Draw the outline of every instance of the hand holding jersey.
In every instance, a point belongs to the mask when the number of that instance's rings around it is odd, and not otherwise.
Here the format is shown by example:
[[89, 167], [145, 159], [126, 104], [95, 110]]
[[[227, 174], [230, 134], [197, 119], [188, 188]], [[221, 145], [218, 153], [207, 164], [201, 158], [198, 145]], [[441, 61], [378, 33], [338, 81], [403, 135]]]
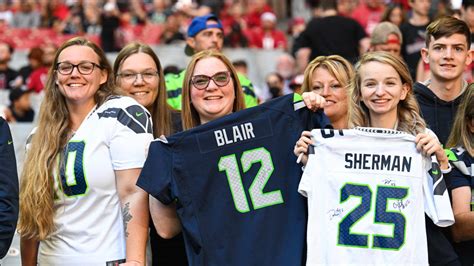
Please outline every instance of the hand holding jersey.
[[[304, 72], [304, 77], [302, 89], [303, 92], [302, 97], [307, 107], [312, 110], [320, 109], [324, 109], [324, 112], [330, 120], [333, 128], [340, 129], [348, 127], [348, 98], [350, 83], [354, 76], [354, 70], [352, 64], [342, 57], [338, 55], [333, 55], [329, 56], [319, 56], [310, 62]], [[298, 156], [297, 163], [302, 163], [305, 165], [308, 157], [307, 150], [308, 145], [312, 143], [310, 138], [311, 134], [309, 131], [303, 131], [300, 140], [295, 144], [294, 153]]]
[[305, 200], [296, 192], [302, 169], [296, 165], [290, 151], [302, 130], [317, 127], [325, 127], [329, 122], [322, 112], [312, 112], [305, 108], [298, 94], [283, 96], [255, 107], [236, 112], [183, 132], [168, 137], [166, 141], [154, 141], [150, 146], [150, 152], [137, 184], [165, 204], [177, 202], [177, 210], [181, 220], [188, 258], [190, 265], [300, 265], [303, 260], [306, 223]]
[[417, 150], [425, 156], [429, 156], [434, 155], [440, 165], [440, 168], [444, 170], [449, 169], [449, 165], [448, 158], [441, 145], [436, 135], [430, 130], [425, 133], [420, 133], [416, 136], [415, 141]]
[[[309, 131], [304, 131], [301, 133], [301, 137], [297, 142], [294, 149], [294, 155], [298, 156], [297, 163], [301, 163], [305, 166], [308, 158], [307, 151], [308, 145], [312, 143], [310, 138], [311, 134]], [[325, 98], [318, 94], [313, 92], [304, 92], [302, 95], [303, 100], [307, 108], [313, 111], [320, 109], [324, 109], [326, 102]]]
[[439, 226], [450, 226], [454, 220], [444, 179], [436, 161], [422, 156], [416, 149], [414, 144], [415, 136], [394, 130], [368, 128], [359, 128], [351, 130], [322, 130], [316, 129], [311, 132], [315, 144], [310, 146], [310, 154], [298, 191], [308, 198], [308, 208], [309, 212], [307, 240], [308, 246], [307, 265], [322, 264], [365, 264], [369, 263], [382, 264], [428, 264], [428, 259], [423, 210]]
[[[424, 218], [422, 208], [436, 224], [446, 226], [454, 222], [445, 185], [438, 164], [422, 158], [421, 152], [427, 154], [433, 152], [440, 158], [440, 144], [434, 136], [426, 135], [426, 124], [419, 114], [419, 110], [412, 92], [412, 82], [408, 69], [401, 59], [387, 53], [372, 52], [363, 55], [357, 65], [351, 89], [349, 112], [349, 127], [374, 127], [373, 131], [385, 133], [383, 137], [346, 130], [313, 132], [315, 154], [310, 156], [300, 187], [300, 192], [308, 196], [310, 212], [308, 226], [308, 264], [321, 263], [346, 263], [366, 264], [366, 259], [370, 257], [371, 263], [390, 264], [401, 263], [428, 264], [426, 235], [424, 229]], [[329, 245], [323, 245], [321, 235], [329, 237]], [[322, 209], [320, 205], [313, 210], [314, 202], [326, 204]], [[429, 169], [431, 178], [427, 178], [424, 173]], [[315, 175], [320, 177], [310, 179], [307, 175]], [[370, 153], [361, 151], [370, 147]], [[330, 164], [330, 170], [322, 171]], [[421, 237], [413, 237], [421, 231]], [[375, 204], [375, 214], [371, 211]]]

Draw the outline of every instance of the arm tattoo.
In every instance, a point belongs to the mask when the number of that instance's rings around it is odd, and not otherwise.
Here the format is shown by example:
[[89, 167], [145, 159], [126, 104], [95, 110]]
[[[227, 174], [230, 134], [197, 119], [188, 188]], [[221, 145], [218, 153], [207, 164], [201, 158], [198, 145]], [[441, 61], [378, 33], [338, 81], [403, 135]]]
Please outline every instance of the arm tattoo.
[[128, 227], [128, 223], [133, 217], [130, 212], [130, 202], [127, 202], [122, 210], [123, 218], [124, 228], [125, 236], [127, 237], [129, 236]]

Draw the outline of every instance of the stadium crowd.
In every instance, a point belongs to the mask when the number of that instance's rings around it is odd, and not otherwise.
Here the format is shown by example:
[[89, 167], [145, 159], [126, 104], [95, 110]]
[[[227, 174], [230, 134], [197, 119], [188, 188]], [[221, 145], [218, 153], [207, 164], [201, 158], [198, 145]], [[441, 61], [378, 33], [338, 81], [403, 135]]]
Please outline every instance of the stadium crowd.
[[[474, 169], [474, 87], [473, 83], [474, 0], [322, 0], [286, 1], [282, 12], [280, 1], [260, 0], [145, 0], [0, 0], [0, 205], [0, 258], [6, 255], [16, 229], [20, 236], [22, 265], [104, 265], [284, 265], [350, 263], [387, 263], [445, 265], [474, 265]], [[344, 233], [343, 224], [349, 222], [348, 233], [335, 244], [311, 236], [320, 225], [314, 221], [312, 199], [322, 199], [313, 180], [320, 167], [337, 169], [317, 163], [319, 144], [338, 135], [348, 137], [330, 147], [346, 142], [359, 130], [369, 137], [363, 156], [383, 151], [369, 145], [383, 136], [389, 144], [405, 146], [393, 136], [403, 135], [418, 156], [407, 167], [423, 165], [422, 184], [412, 195], [399, 188], [415, 184], [396, 181], [391, 171], [379, 172], [378, 158], [368, 164], [365, 156], [359, 169], [345, 154], [346, 167], [356, 176], [371, 169], [390, 177], [390, 196], [377, 191], [374, 223], [393, 226], [393, 231], [374, 230], [371, 242], [350, 231], [370, 209], [363, 209], [369, 185], [347, 185], [335, 196], [342, 207], [352, 197], [360, 197], [360, 207], [331, 209], [331, 219], [340, 219], [338, 235]], [[231, 61], [225, 54], [225, 49], [248, 49], [263, 53], [270, 50], [282, 52], [262, 73], [263, 86], [250, 79], [247, 58]], [[28, 122], [36, 127], [22, 144], [27, 150], [23, 164], [17, 167], [10, 126]], [[184, 47], [183, 53], [189, 60], [184, 70], [173, 64], [163, 65], [163, 55], [157, 56], [156, 50], [162, 46]], [[27, 65], [17, 69], [10, 67], [15, 50], [27, 53]], [[297, 16], [288, 11], [298, 2], [311, 12]], [[364, 246], [362, 253], [344, 250]], [[322, 225], [331, 237], [330, 223]], [[381, 196], [386, 203], [381, 210], [378, 202]], [[422, 231], [416, 240], [407, 236]], [[255, 175], [255, 179], [244, 180], [246, 175]]]

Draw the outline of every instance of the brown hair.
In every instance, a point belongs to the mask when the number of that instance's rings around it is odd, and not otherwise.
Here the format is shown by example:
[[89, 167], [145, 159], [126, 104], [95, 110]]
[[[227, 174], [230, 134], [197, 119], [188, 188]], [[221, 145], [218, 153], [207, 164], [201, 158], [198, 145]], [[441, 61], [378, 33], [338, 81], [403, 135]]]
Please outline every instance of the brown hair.
[[134, 54], [143, 53], [149, 55], [154, 62], [157, 68], [159, 81], [157, 89], [158, 91], [156, 98], [151, 106], [145, 106], [150, 112], [152, 117], [154, 137], [158, 137], [162, 135], [169, 135], [173, 133], [171, 113], [175, 111], [167, 104], [167, 94], [165, 84], [164, 72], [159, 59], [155, 53], [149, 45], [137, 42], [133, 42], [121, 49], [114, 62], [113, 71], [116, 78], [116, 82], [120, 87], [120, 80], [117, 74], [124, 61], [130, 56]]
[[469, 50], [471, 43], [471, 37], [469, 28], [467, 24], [463, 21], [455, 18], [451, 16], [444, 16], [432, 22], [427, 26], [426, 33], [426, 48], [428, 48], [431, 41], [431, 36], [436, 40], [443, 37], [449, 37], [455, 34], [461, 34], [465, 36], [466, 40], [467, 47]]
[[104, 53], [96, 44], [80, 37], [76, 37], [65, 42], [56, 52], [54, 62], [49, 71], [48, 79], [44, 89], [45, 95], [40, 108], [37, 130], [32, 136], [31, 145], [27, 154], [21, 178], [20, 195], [20, 215], [18, 228], [23, 237], [39, 240], [43, 240], [54, 231], [54, 180], [53, 173], [58, 169], [57, 157], [67, 142], [67, 137], [69, 130], [69, 111], [66, 105], [65, 98], [56, 84], [56, 69], [59, 56], [64, 49], [73, 46], [86, 46], [91, 48], [98, 57], [101, 70], [107, 73], [107, 81], [99, 87], [94, 98], [99, 107], [108, 97], [117, 93], [113, 82], [112, 69]]
[[235, 98], [232, 111], [234, 112], [239, 111], [245, 108], [245, 105], [243, 93], [240, 82], [237, 77], [237, 73], [235, 69], [229, 59], [219, 52], [215, 51], [208, 50], [204, 50], [194, 55], [191, 60], [187, 67], [183, 83], [182, 102], [182, 107], [181, 116], [182, 120], [183, 130], [186, 130], [197, 126], [201, 124], [198, 112], [196, 110], [191, 102], [191, 94], [190, 92], [192, 87], [191, 82], [197, 62], [202, 59], [207, 58], [214, 57], [222, 61], [226, 66], [230, 73], [231, 78], [234, 86]]
[[402, 83], [409, 87], [405, 100], [400, 100], [397, 108], [398, 116], [398, 123], [397, 130], [403, 131], [415, 135], [425, 131], [426, 125], [419, 113], [419, 107], [412, 90], [413, 84], [407, 65], [398, 57], [386, 52], [370, 52], [363, 55], [355, 67], [355, 74], [353, 82], [351, 82], [351, 101], [349, 105], [349, 126], [352, 127], [362, 126], [366, 127], [370, 126], [370, 119], [369, 110], [362, 100], [361, 89], [361, 76], [360, 72], [363, 65], [372, 62], [377, 62], [389, 65], [395, 69], [399, 75]]

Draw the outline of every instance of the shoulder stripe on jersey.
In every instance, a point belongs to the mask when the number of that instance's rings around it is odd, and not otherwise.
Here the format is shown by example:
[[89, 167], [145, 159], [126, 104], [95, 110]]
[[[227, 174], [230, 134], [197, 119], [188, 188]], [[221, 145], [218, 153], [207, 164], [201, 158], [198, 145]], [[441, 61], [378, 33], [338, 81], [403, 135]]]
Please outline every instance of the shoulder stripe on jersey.
[[176, 98], [180, 96], [182, 93], [182, 88], [178, 88], [174, 90], [167, 91], [167, 95], [168, 99], [172, 98]]
[[456, 155], [452, 150], [448, 149], [444, 149], [445, 152], [447, 156], [449, 161], [458, 161], [458, 159]]
[[119, 95], [118, 95], [112, 95], [108, 97], [107, 100], [118, 99], [123, 97]]
[[295, 111], [300, 109], [306, 107], [305, 103], [303, 102], [303, 98], [297, 93], [293, 93], [293, 99], [294, 109]]
[[314, 145], [309, 145], [308, 148], [308, 155], [311, 154], [315, 154], [315, 150]]
[[472, 164], [470, 167], [466, 165], [463, 161], [455, 161], [451, 162], [462, 174], [473, 177], [473, 172], [471, 171], [472, 167]]
[[118, 114], [121, 109], [119, 108], [108, 108], [102, 112], [98, 113], [99, 119], [102, 118], [115, 118], [119, 115]]
[[434, 194], [435, 195], [443, 195], [444, 193], [447, 189], [446, 184], [443, 179], [442, 173], [440, 169], [439, 164], [432, 160], [432, 166], [429, 172], [430, 175], [433, 180]]
[[133, 105], [126, 108], [126, 110], [121, 109], [117, 118], [120, 123], [124, 125], [133, 130], [136, 134], [145, 133], [152, 133], [151, 125], [148, 122], [149, 120], [147, 112], [140, 106], [136, 105]]
[[98, 114], [99, 118], [116, 118], [122, 125], [126, 126], [136, 133], [138, 134], [143, 133], [152, 133], [152, 129], [149, 122], [148, 113], [141, 107], [137, 105], [133, 105], [128, 107], [124, 110], [119, 108], [109, 108]]
[[34, 135], [35, 134], [30, 134], [27, 139], [26, 142], [26, 146], [29, 146], [31, 143], [32, 139]]
[[297, 93], [293, 93], [293, 103], [299, 102], [304, 100], [303, 99], [301, 95]]

